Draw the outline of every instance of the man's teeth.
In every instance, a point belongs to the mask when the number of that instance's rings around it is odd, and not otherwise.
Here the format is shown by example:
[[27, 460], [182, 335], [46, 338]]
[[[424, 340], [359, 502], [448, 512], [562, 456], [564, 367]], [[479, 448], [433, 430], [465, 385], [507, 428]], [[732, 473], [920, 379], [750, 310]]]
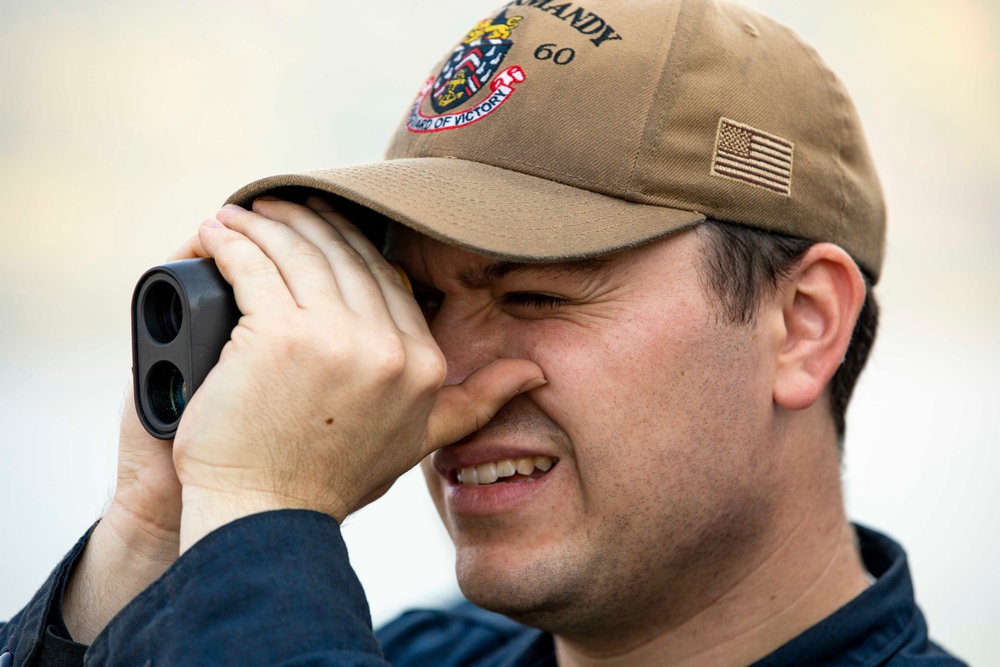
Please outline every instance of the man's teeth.
[[516, 474], [527, 476], [532, 475], [536, 469], [546, 472], [552, 468], [556, 460], [551, 457], [543, 456], [504, 459], [475, 466], [461, 469], [457, 475], [458, 482], [465, 485], [482, 485], [491, 484], [502, 478], [512, 477]]

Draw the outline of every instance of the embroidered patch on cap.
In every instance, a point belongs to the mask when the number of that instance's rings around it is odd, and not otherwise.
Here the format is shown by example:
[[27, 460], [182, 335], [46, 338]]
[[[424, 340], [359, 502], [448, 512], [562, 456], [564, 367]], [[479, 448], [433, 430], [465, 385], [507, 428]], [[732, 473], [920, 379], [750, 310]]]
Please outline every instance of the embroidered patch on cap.
[[[413, 132], [432, 132], [462, 127], [482, 119], [499, 108], [514, 91], [514, 85], [523, 82], [526, 77], [521, 67], [513, 66], [500, 71], [500, 65], [513, 44], [510, 35], [522, 20], [521, 16], [507, 17], [505, 9], [496, 17], [482, 21], [473, 28], [456, 48], [437, 76], [427, 81], [417, 96], [407, 122], [408, 129]], [[473, 99], [488, 83], [491, 94], [486, 100], [463, 112], [447, 114], [452, 110]], [[441, 116], [425, 116], [420, 111], [422, 103], [430, 95], [432, 108]]]
[[791, 196], [794, 149], [794, 144], [782, 138], [722, 117], [719, 124], [714, 157], [711, 170], [711, 175], [742, 182], [787, 196]]

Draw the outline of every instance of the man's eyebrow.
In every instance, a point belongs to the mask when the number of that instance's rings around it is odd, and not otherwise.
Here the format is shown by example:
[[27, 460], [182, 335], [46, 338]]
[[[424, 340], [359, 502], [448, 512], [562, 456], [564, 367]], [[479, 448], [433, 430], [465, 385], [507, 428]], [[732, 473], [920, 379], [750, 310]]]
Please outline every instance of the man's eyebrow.
[[459, 273], [458, 279], [467, 289], [483, 289], [511, 274], [518, 273], [532, 273], [555, 277], [570, 275], [572, 276], [589, 275], [595, 273], [601, 269], [608, 263], [608, 259], [599, 257], [567, 261], [537, 263], [504, 261], [498, 261], [465, 270]]

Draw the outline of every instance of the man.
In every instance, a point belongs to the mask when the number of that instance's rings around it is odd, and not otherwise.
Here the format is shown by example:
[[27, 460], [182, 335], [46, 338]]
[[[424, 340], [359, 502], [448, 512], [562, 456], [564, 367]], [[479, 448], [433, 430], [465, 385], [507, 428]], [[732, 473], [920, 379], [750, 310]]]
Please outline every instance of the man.
[[[928, 641], [900, 548], [883, 536], [848, 524], [838, 479], [844, 410], [873, 338], [877, 309], [869, 288], [879, 277], [884, 243], [884, 205], [856, 115], [841, 84], [792, 32], [749, 10], [709, 0], [573, 3], [517, 0], [473, 27], [425, 83], [381, 164], [264, 179], [242, 190], [173, 257], [214, 257], [245, 314], [218, 364], [187, 408], [171, 451], [144, 433], [131, 409], [123, 418], [117, 492], [105, 516], [1, 637], [13, 664], [101, 663], [128, 664], [693, 665], [960, 664]], [[419, 462], [456, 548], [459, 581], [468, 600], [515, 622], [473, 608], [409, 614], [374, 636], [339, 534], [339, 521], [384, 493], [397, 477]], [[412, 279], [415, 301], [383, 253]]]

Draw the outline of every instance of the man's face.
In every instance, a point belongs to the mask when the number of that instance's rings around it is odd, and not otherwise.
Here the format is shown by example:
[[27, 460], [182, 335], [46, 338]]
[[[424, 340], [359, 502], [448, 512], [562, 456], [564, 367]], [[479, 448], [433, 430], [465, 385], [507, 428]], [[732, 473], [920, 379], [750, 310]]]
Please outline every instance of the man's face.
[[[390, 250], [411, 276], [435, 337], [448, 361], [448, 384], [459, 383], [472, 372], [499, 358], [527, 358], [540, 365], [549, 384], [512, 400], [483, 429], [427, 458], [423, 467], [432, 496], [456, 547], [459, 584], [469, 600], [532, 625], [567, 635], [647, 624], [654, 609], [664, 623], [664, 607], [704, 589], [704, 584], [737, 567], [740, 555], [759, 537], [770, 513], [773, 461], [761, 443], [771, 440], [772, 370], [764, 337], [754, 328], [724, 325], [702, 288], [698, 268], [702, 243], [697, 232], [686, 232], [596, 261], [571, 264], [510, 265], [453, 248], [403, 229]], [[493, 480], [492, 464], [505, 476], [490, 484], [470, 484]]]

